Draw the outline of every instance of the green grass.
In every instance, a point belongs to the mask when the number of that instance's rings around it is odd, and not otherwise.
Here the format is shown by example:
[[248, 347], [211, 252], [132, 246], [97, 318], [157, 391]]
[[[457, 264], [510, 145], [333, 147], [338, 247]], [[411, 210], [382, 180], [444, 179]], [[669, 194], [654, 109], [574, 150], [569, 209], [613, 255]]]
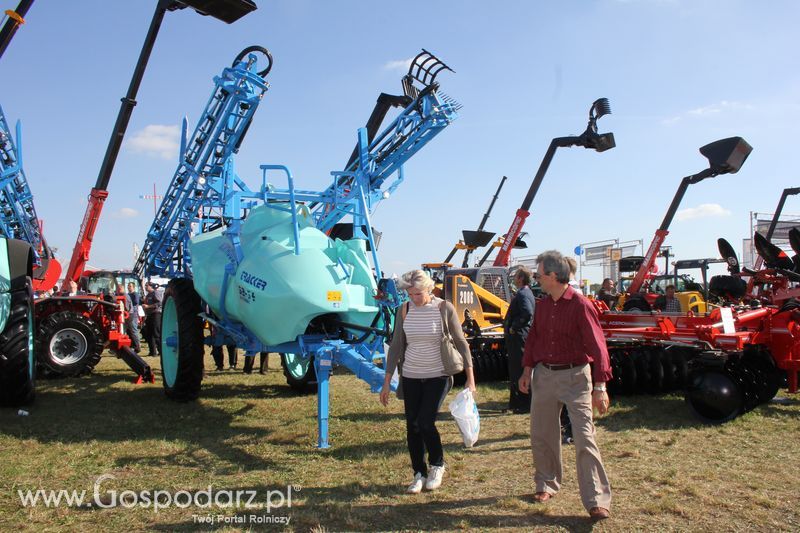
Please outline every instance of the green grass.
[[[90, 501], [94, 480], [106, 473], [116, 477], [103, 483], [101, 491], [186, 490], [256, 490], [261, 502], [269, 491], [294, 486], [292, 508], [273, 509], [273, 514], [291, 517], [290, 531], [531, 529], [580, 531], [592, 529], [579, 500], [574, 471], [574, 448], [564, 448], [565, 480], [561, 493], [545, 506], [532, 503], [532, 470], [527, 417], [502, 413], [508, 395], [503, 383], [478, 386], [483, 429], [478, 446], [464, 450], [454, 422], [444, 413], [439, 424], [449, 467], [442, 490], [415, 496], [401, 494], [411, 475], [406, 448], [401, 402], [395, 399], [385, 410], [363, 382], [343, 373], [332, 378], [330, 434], [332, 449], [316, 450], [316, 396], [296, 396], [286, 385], [281, 371], [244, 376], [240, 371], [208, 372], [199, 402], [180, 404], [166, 399], [160, 385], [133, 385], [133, 375], [120, 360], [107, 356], [89, 377], [38, 382], [37, 401], [26, 418], [9, 409], [0, 410], [0, 531], [127, 530], [185, 531], [204, 530], [277, 530], [285, 525], [197, 524], [192, 517], [209, 513], [197, 507], [162, 509], [22, 506], [16, 490], [56, 489], [85, 490]], [[614, 489], [613, 519], [596, 527], [601, 530], [800, 530], [798, 504], [800, 458], [794, 448], [800, 434], [800, 405], [770, 403], [724, 426], [705, 427], [692, 419], [680, 396], [617, 398], [610, 414], [598, 422], [598, 440]], [[213, 513], [231, 517], [267, 514], [262, 510], [213, 509]]]

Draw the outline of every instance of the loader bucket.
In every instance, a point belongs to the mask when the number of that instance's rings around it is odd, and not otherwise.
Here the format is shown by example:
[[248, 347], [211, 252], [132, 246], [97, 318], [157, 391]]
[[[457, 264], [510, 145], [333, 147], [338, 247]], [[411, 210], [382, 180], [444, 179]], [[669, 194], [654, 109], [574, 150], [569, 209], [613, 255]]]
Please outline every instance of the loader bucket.
[[753, 242], [759, 255], [763, 258], [768, 267], [790, 270], [794, 270], [794, 264], [784, 251], [777, 246], [771, 243], [763, 236], [756, 231]]
[[737, 173], [753, 149], [742, 137], [731, 137], [710, 143], [700, 148], [700, 153], [708, 159], [710, 167], [715, 170], [720, 174], [729, 173]]
[[796, 227], [790, 229], [788, 234], [790, 245], [792, 249], [795, 253], [800, 254], [800, 229]]
[[475, 248], [486, 246], [491, 242], [496, 233], [479, 230], [476, 231], [464, 230], [462, 232], [464, 244], [470, 247]]
[[198, 13], [205, 16], [211, 16], [229, 24], [234, 22], [240, 18], [257, 9], [256, 4], [250, 0], [181, 0], [180, 3], [175, 3], [166, 9], [180, 9], [187, 6], [192, 8]]
[[729, 242], [723, 238], [718, 238], [718, 249], [721, 257], [725, 260], [728, 265], [728, 270], [730, 274], [738, 274], [740, 271], [740, 265], [735, 251]]

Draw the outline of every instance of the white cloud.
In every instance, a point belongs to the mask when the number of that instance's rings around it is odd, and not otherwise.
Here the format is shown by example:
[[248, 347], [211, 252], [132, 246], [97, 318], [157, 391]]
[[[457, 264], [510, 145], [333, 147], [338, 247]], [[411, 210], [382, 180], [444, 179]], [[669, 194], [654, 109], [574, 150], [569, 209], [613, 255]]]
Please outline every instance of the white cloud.
[[133, 152], [156, 156], [166, 159], [171, 159], [176, 158], [179, 148], [180, 128], [176, 125], [148, 125], [143, 129], [135, 133], [130, 139], [127, 144]]
[[700, 204], [699, 206], [681, 210], [676, 213], [676, 217], [678, 221], [681, 221], [700, 218], [730, 216], [731, 212], [718, 204]]
[[413, 57], [409, 58], [400, 60], [389, 61], [382, 66], [384, 70], [408, 71], [412, 61], [413, 61]]
[[112, 213], [112, 218], [123, 219], [132, 218], [139, 215], [139, 211], [135, 209], [127, 207], [124, 207]]
[[703, 118], [719, 116], [720, 114], [741, 111], [750, 111], [756, 108], [752, 105], [744, 102], [722, 100], [722, 101], [686, 111], [675, 116], [664, 119], [662, 123], [667, 125], [674, 124], [682, 120], [689, 118]]

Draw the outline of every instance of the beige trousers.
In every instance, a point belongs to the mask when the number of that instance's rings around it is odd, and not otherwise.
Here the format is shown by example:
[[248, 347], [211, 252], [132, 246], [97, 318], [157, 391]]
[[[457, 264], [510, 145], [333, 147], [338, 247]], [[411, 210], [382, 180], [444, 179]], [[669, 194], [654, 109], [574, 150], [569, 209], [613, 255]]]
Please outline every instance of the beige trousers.
[[582, 503], [587, 510], [597, 506], [610, 509], [611, 499], [611, 489], [595, 438], [595, 428], [593, 424], [591, 398], [592, 383], [589, 364], [569, 369], [551, 371], [540, 364], [534, 369], [532, 381], [531, 442], [535, 470], [534, 479], [536, 492], [546, 492], [554, 494], [559, 490], [562, 480], [562, 466], [560, 421], [559, 417], [562, 405], [566, 406], [571, 420], [576, 456], [577, 477]]

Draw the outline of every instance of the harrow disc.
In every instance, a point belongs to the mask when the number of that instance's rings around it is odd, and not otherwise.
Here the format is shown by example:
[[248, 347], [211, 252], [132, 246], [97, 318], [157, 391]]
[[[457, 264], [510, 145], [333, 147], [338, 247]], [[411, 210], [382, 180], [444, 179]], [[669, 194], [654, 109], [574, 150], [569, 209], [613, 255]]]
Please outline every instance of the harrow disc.
[[719, 369], [699, 369], [691, 373], [685, 395], [685, 399], [691, 410], [702, 422], [717, 424], [726, 422], [731, 420], [743, 412], [745, 405], [743, 392], [738, 382], [729, 372]]
[[653, 393], [658, 393], [664, 390], [664, 377], [665, 371], [662, 365], [661, 358], [661, 349], [652, 349], [642, 354], [646, 357], [649, 373], [649, 387], [648, 392]]
[[663, 374], [662, 379], [662, 390], [668, 392], [673, 390], [678, 387], [677, 382], [677, 373], [676, 364], [674, 360], [674, 354], [666, 350], [662, 350], [658, 352]]

